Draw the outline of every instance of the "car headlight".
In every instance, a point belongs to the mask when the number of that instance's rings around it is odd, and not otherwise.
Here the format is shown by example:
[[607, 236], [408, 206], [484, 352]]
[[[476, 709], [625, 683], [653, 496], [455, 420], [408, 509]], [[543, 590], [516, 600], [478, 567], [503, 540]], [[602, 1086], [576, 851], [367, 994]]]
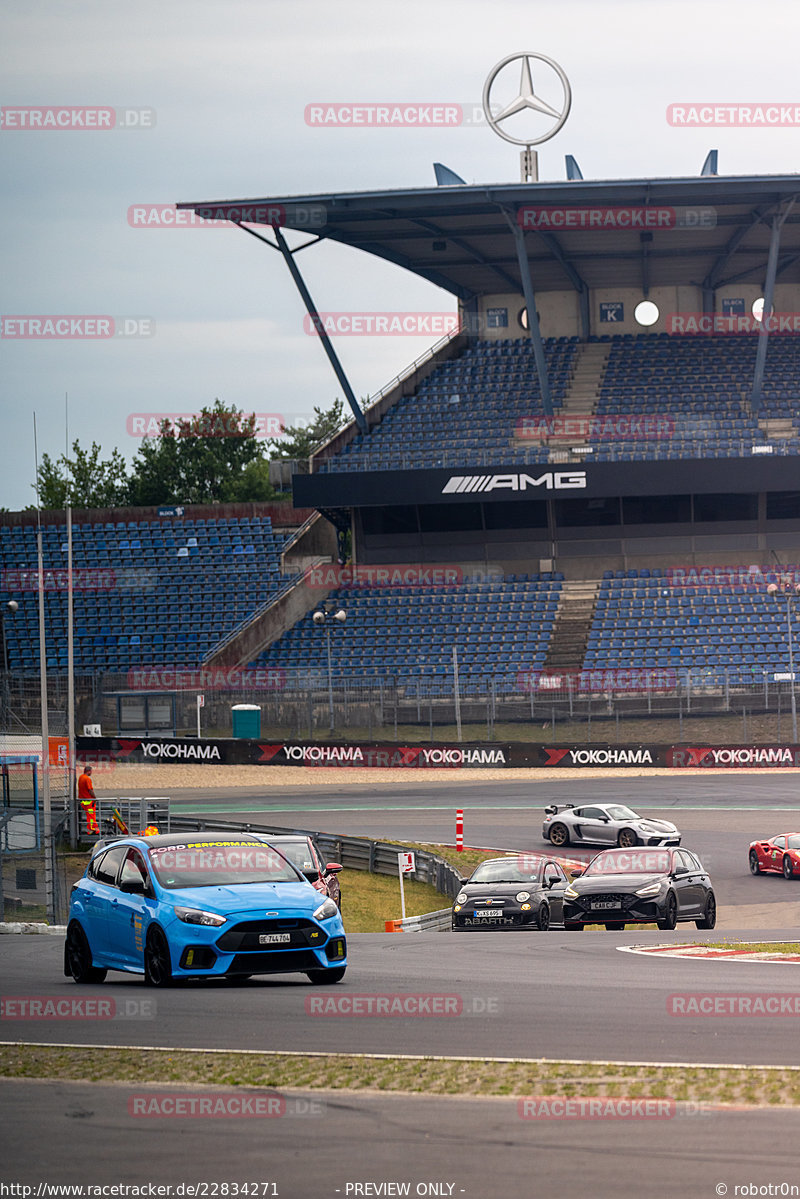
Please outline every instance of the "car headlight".
[[566, 888], [564, 893], [566, 897], [573, 898], [578, 898], [578, 891], [574, 889], [575, 888], [571, 885]]
[[318, 920], [327, 920], [339, 914], [339, 909], [335, 902], [327, 897], [322, 904], [313, 912], [313, 917]]
[[661, 889], [661, 882], [652, 882], [636, 890], [635, 894], [639, 897], [652, 897], [658, 894]]
[[459, 904], [463, 904], [467, 901], [468, 897], [466, 892], [462, 891], [457, 896], [455, 902]]
[[203, 910], [183, 907], [175, 907], [175, 915], [182, 921], [191, 924], [217, 927], [226, 923], [227, 918], [216, 913]]
[[530, 899], [530, 893], [526, 891], [521, 891], [515, 895], [516, 901], [522, 903]]

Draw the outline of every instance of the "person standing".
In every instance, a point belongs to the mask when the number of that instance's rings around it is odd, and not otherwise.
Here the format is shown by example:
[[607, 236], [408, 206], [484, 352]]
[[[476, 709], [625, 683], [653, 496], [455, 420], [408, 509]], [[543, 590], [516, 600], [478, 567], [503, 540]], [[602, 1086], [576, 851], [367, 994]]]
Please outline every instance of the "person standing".
[[99, 835], [100, 830], [97, 822], [96, 809], [96, 798], [91, 777], [92, 773], [92, 766], [85, 766], [83, 772], [78, 779], [78, 798], [84, 812], [86, 823], [86, 832], [90, 835]]

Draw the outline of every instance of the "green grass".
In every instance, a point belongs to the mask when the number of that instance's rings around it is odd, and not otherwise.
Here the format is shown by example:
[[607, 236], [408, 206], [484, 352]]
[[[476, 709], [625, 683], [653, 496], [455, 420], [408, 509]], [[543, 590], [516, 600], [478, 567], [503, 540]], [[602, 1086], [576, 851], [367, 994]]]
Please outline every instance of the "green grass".
[[[301, 1089], [369, 1090], [442, 1095], [596, 1097], [662, 1097], [685, 1103], [800, 1106], [800, 1067], [655, 1067], [586, 1061], [582, 1063], [540, 1060], [447, 1059], [422, 1056], [403, 1058], [324, 1054], [249, 1053], [233, 1051], [185, 1051], [155, 1048], [148, 1051], [147, 1084]], [[0, 1046], [0, 1077], [72, 1080], [142, 1086], [142, 1058], [139, 1050], [74, 1048], [18, 1044]]]
[[772, 952], [782, 954], [800, 954], [800, 942], [769, 942], [730, 940], [715, 942], [703, 942], [704, 946], [721, 949], [739, 949], [751, 952]]
[[[346, 933], [368, 933], [385, 931], [385, 921], [401, 919], [400, 890], [399, 879], [357, 870], [343, 870], [339, 877], [342, 889], [342, 911]], [[404, 882], [406, 910], [406, 916], [415, 916], [450, 907], [450, 900], [429, 885], [406, 878]]]

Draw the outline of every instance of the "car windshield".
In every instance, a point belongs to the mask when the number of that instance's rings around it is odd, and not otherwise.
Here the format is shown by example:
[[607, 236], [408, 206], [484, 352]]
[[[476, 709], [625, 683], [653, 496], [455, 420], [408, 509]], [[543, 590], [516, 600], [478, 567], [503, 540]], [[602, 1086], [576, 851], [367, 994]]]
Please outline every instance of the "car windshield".
[[641, 818], [628, 807], [623, 805], [609, 805], [607, 809], [608, 815], [614, 820], [624, 821], [627, 820], [637, 820]]
[[788, 836], [786, 845], [788, 849], [800, 850], [800, 834], [796, 835]]
[[263, 883], [297, 882], [300, 877], [297, 871], [278, 851], [260, 842], [238, 841], [208, 842], [188, 840], [181, 844], [149, 847], [149, 859], [158, 883], [164, 888], [171, 889]]
[[497, 861], [488, 861], [478, 866], [468, 881], [472, 883], [517, 882], [533, 883], [537, 882], [539, 877], [539, 870], [531, 863], [521, 864], [515, 859]]
[[304, 872], [317, 872], [317, 868], [312, 858], [307, 844], [302, 842], [295, 842], [291, 843], [277, 843], [275, 847], [299, 869]]
[[641, 849], [623, 850], [608, 850], [599, 854], [592, 860], [584, 873], [584, 876], [611, 874], [664, 874], [670, 871], [670, 855], [668, 851]]

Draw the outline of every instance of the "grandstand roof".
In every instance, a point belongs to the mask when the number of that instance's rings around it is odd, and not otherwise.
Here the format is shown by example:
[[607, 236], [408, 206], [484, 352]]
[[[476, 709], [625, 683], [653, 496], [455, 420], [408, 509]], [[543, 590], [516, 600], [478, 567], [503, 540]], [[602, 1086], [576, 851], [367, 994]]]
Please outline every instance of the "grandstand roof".
[[[589, 287], [647, 287], [692, 283], [712, 288], [747, 278], [759, 283], [766, 267], [771, 221], [785, 203], [800, 194], [800, 175], [785, 176], [715, 177], [465, 185], [397, 190], [179, 203], [177, 207], [250, 225], [269, 225], [276, 208], [281, 210], [280, 226], [345, 244], [398, 264], [464, 300], [477, 295], [523, 290], [508, 220], [528, 220], [527, 247], [536, 291]], [[790, 211], [782, 232], [778, 282], [800, 280], [800, 203]], [[598, 210], [611, 208], [677, 210], [674, 218], [649, 215], [655, 224], [620, 225], [620, 218], [603, 214], [601, 227], [581, 227], [589, 217], [573, 215], [576, 208]], [[521, 218], [521, 208], [573, 210], [571, 218], [538, 213]], [[307, 215], [312, 208], [322, 221], [316, 228]]]

